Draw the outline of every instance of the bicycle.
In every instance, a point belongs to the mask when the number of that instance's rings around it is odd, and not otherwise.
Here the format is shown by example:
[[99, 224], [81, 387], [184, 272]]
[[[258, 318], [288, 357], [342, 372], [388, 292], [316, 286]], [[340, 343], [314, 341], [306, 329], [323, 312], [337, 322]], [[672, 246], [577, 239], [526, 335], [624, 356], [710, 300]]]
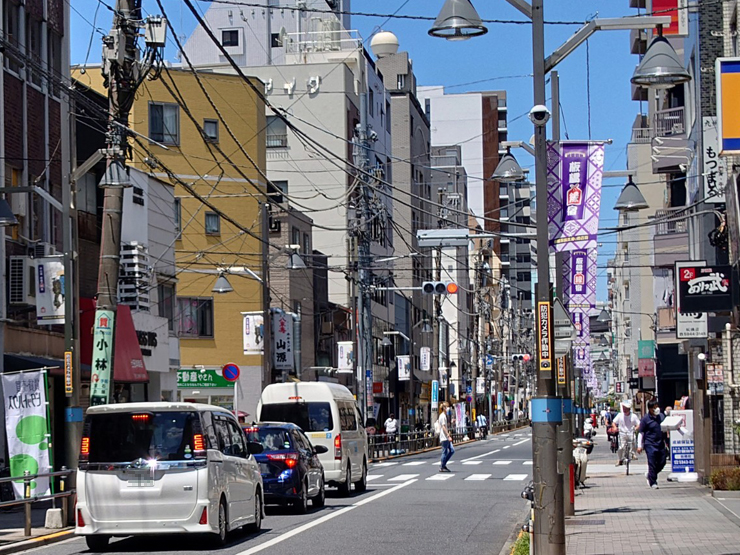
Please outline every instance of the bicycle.
[[627, 437], [624, 443], [624, 453], [625, 453], [623, 461], [626, 467], [626, 475], [629, 476], [630, 463], [634, 452], [634, 435], [632, 434]]

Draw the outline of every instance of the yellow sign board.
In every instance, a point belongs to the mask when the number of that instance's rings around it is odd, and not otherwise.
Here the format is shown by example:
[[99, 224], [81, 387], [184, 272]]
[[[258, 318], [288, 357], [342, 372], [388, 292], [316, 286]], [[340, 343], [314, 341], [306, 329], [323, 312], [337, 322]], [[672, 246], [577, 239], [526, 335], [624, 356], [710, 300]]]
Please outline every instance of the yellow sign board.
[[720, 155], [723, 156], [740, 154], [740, 113], [737, 108], [740, 101], [740, 58], [716, 58], [715, 69], [717, 95], [718, 129]]

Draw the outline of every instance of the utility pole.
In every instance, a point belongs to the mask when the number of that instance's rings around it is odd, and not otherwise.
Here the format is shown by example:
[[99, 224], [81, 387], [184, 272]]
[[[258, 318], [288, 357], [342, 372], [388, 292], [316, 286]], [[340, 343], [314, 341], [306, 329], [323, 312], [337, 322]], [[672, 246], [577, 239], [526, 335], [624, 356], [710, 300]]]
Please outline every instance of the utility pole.
[[[552, 308], [549, 278], [549, 257], [546, 125], [535, 125], [535, 154], [537, 241], [538, 262], [537, 267], [537, 325], [538, 341], [536, 374], [537, 394], [532, 403], [532, 426], [534, 501], [534, 552], [538, 555], [565, 555], [565, 527], [563, 501], [563, 482], [559, 475], [557, 443], [557, 427], [562, 421], [562, 400], [556, 396], [556, 384], [553, 373]], [[534, 102], [536, 106], [546, 104], [543, 0], [533, 0], [531, 4], [534, 88]]]
[[98, 275], [97, 298], [94, 331], [93, 361], [90, 405], [95, 405], [110, 403], [113, 375], [115, 325], [120, 261], [123, 188], [130, 186], [126, 164], [129, 148], [127, 136], [129, 114], [134, 102], [138, 86], [158, 59], [158, 50], [164, 47], [166, 23], [162, 18], [148, 18], [146, 24], [147, 57], [144, 63], [140, 62], [137, 44], [142, 18], [141, 0], [117, 0], [111, 33], [103, 39], [102, 72], [105, 85], [108, 89], [109, 109], [109, 122], [106, 134], [106, 173], [100, 185], [104, 190], [101, 248]]

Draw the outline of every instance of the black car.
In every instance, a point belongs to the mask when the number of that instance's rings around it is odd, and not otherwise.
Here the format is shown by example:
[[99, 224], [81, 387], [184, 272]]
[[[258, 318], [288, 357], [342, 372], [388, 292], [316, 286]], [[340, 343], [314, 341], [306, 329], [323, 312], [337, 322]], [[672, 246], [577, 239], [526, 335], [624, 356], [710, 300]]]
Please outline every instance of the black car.
[[318, 454], [327, 452], [326, 446], [313, 446], [301, 428], [292, 423], [276, 422], [262, 422], [244, 428], [249, 441], [258, 442], [264, 447], [262, 453], [253, 455], [260, 466], [264, 487], [265, 503], [287, 505], [292, 505], [298, 513], [306, 513], [309, 499], [314, 507], [324, 507], [325, 500], [323, 467], [319, 461]]

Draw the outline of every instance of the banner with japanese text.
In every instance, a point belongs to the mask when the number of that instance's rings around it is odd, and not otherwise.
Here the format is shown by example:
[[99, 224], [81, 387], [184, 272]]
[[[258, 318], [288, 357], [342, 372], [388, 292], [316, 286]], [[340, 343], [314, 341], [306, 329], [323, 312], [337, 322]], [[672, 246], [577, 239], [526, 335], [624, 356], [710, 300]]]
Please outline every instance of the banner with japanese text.
[[337, 367], [339, 373], [353, 373], [354, 351], [354, 343], [351, 341], [337, 341], [338, 354]]
[[604, 158], [604, 142], [548, 142], [548, 225], [550, 248], [557, 252], [581, 249], [596, 249], [597, 239]]
[[409, 381], [411, 378], [411, 368], [410, 355], [401, 355], [396, 357], [397, 361], [398, 379], [400, 381]]
[[[51, 446], [47, 408], [47, 392], [45, 371], [32, 371], [2, 375], [2, 380], [5, 414], [5, 428], [7, 436], [10, 476], [22, 476], [26, 470], [31, 474], [46, 473], [52, 471], [50, 450]], [[48, 477], [36, 478], [31, 481], [31, 497], [41, 496], [50, 494], [50, 482]], [[24, 497], [24, 485], [22, 480], [13, 483], [16, 500]]]
[[422, 346], [420, 350], [420, 370], [427, 372], [431, 370], [431, 348], [426, 346]]
[[728, 179], [726, 158], [719, 158], [719, 139], [717, 125], [717, 116], [702, 117], [702, 153], [704, 192], [704, 202], [712, 204], [722, 204], [726, 203], [725, 189]]
[[42, 258], [36, 259], [36, 302], [37, 324], [44, 325], [65, 324], [65, 279], [64, 266], [61, 258], [56, 258]]
[[293, 344], [293, 319], [291, 315], [281, 311], [272, 312], [273, 338], [272, 350], [273, 356], [273, 365], [276, 370], [292, 370], [294, 365]]
[[264, 317], [262, 312], [246, 312], [242, 313], [243, 319], [243, 353], [246, 355], [259, 355], [263, 354], [264, 346]]
[[96, 310], [93, 332], [93, 351], [90, 393], [90, 406], [109, 404], [110, 398], [112, 375], [113, 347], [113, 334], [115, 318], [115, 312], [106, 310]]

